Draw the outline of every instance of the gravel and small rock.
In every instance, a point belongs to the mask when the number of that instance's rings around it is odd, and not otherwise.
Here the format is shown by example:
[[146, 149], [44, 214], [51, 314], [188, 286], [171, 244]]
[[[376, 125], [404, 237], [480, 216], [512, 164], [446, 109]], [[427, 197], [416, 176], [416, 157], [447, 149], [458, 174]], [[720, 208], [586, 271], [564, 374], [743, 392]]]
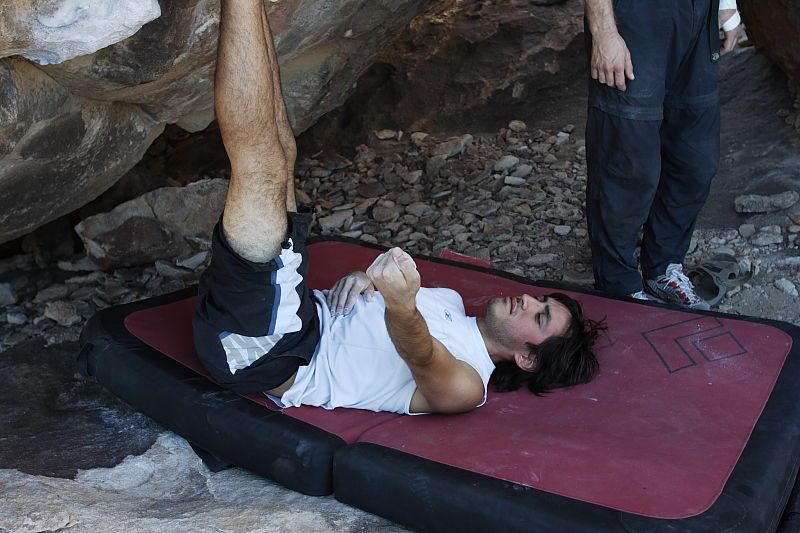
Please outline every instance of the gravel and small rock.
[[12, 305], [16, 303], [18, 298], [16, 293], [10, 283], [0, 283], [0, 305], [5, 306]]
[[775, 286], [783, 292], [793, 297], [798, 297], [798, 291], [796, 285], [791, 281], [785, 278], [781, 278], [775, 281]]
[[735, 199], [735, 210], [739, 213], [765, 213], [784, 210], [790, 208], [800, 200], [800, 194], [796, 191], [784, 191], [784, 192], [768, 196], [758, 195], [741, 195]]
[[53, 301], [46, 304], [43, 316], [54, 321], [59, 325], [65, 327], [70, 327], [80, 322], [81, 318], [77, 310], [76, 306], [68, 302], [62, 301]]
[[[419, 131], [406, 136], [395, 130], [379, 130], [371, 144], [358, 146], [352, 159], [336, 154], [322, 154], [299, 160], [296, 169], [297, 198], [316, 206], [312, 235], [342, 235], [369, 243], [403, 247], [412, 253], [433, 256], [448, 250], [491, 261], [498, 268], [529, 277], [590, 287], [593, 282], [585, 215], [586, 162], [584, 142], [572, 134], [574, 127], [567, 124], [557, 133], [529, 129], [522, 121], [513, 121], [494, 135], [460, 135], [444, 139]], [[83, 253], [48, 265], [38, 265], [31, 253], [0, 259], [0, 352], [29, 338], [43, 338], [49, 344], [77, 339], [83, 323], [100, 309], [178, 290], [195, 283], [210, 259], [209, 227], [200, 232], [185, 231], [182, 255], [168, 254], [153, 260], [129, 243], [128, 257], [144, 256], [146, 263], [103, 269]], [[769, 196], [740, 195], [731, 209], [743, 213], [786, 210], [785, 223], [762, 226], [745, 219], [734, 229], [696, 229], [686, 264], [696, 264], [717, 253], [732, 253], [757, 274], [741, 290], [731, 292], [718, 308], [722, 311], [755, 315], [800, 323], [800, 306], [797, 301], [800, 266], [800, 213], [791, 211], [798, 200], [796, 190]], [[148, 193], [148, 205], [161, 205], [160, 195], [176, 206], [197, 195], [195, 186], [183, 193], [173, 188]]]

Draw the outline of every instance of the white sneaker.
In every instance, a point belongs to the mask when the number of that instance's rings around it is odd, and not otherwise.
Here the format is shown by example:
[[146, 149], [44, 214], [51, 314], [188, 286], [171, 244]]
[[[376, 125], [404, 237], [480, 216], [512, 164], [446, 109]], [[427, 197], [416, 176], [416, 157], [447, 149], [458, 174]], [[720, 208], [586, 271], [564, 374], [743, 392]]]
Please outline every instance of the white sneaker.
[[681, 264], [672, 263], [667, 266], [665, 274], [653, 280], [645, 280], [647, 292], [667, 303], [680, 305], [691, 309], [704, 310], [709, 310], [710, 306], [707, 302], [698, 296], [693, 285], [687, 276], [683, 273], [683, 269]]

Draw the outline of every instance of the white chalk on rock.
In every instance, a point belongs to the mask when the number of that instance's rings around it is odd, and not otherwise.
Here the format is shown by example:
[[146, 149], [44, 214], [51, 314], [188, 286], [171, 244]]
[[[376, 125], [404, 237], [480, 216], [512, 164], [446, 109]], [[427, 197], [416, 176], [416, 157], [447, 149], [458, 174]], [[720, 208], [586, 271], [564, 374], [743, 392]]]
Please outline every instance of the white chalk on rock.
[[[159, 17], [161, 13], [157, 0], [64, 0], [56, 3], [45, 3], [31, 15], [30, 19], [18, 21], [22, 28], [31, 35], [30, 40], [25, 43], [25, 48], [15, 50], [10, 53], [21, 55], [41, 65], [60, 63], [78, 56], [90, 54], [100, 49], [121, 41], [133, 35], [145, 24]], [[5, 49], [3, 55], [11, 55]]]

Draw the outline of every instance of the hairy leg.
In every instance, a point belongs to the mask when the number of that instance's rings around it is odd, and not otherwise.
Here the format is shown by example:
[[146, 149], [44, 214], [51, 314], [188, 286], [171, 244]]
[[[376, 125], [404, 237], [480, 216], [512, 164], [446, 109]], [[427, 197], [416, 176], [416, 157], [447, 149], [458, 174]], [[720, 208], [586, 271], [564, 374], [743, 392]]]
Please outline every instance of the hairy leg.
[[287, 184], [292, 178], [286, 151], [282, 143], [276, 97], [280, 97], [280, 82], [276, 66], [271, 66], [270, 54], [275, 54], [261, 0], [223, 0], [222, 5], [215, 85], [215, 103], [217, 117], [224, 145], [231, 163], [232, 173], [223, 216], [225, 235], [231, 246], [239, 255], [251, 261], [264, 262], [279, 254], [287, 232]]
[[297, 152], [294, 134], [289, 122], [280, 82], [279, 66], [273, 40], [265, 9], [262, 3], [262, 23], [267, 43], [270, 68], [273, 74], [273, 79], [278, 81], [273, 86], [273, 104], [278, 130], [278, 134], [287, 164], [288, 177], [286, 198], [288, 211], [296, 211], [296, 201], [294, 189], [294, 167], [296, 160]]

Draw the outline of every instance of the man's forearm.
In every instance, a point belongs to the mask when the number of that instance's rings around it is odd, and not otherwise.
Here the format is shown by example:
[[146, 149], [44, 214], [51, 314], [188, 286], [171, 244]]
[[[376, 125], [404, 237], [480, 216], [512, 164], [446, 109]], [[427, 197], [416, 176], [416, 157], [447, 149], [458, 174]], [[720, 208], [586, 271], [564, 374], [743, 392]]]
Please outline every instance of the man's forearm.
[[423, 366], [432, 360], [434, 356], [433, 347], [433, 341], [426, 323], [423, 317], [415, 307], [412, 309], [399, 306], [392, 306], [387, 304], [385, 318], [388, 331], [393, 342], [400, 355], [410, 366]]
[[617, 28], [614, 15], [612, 0], [584, 0], [586, 18], [591, 32], [592, 36], [596, 38], [606, 34], [613, 34], [617, 33]]

